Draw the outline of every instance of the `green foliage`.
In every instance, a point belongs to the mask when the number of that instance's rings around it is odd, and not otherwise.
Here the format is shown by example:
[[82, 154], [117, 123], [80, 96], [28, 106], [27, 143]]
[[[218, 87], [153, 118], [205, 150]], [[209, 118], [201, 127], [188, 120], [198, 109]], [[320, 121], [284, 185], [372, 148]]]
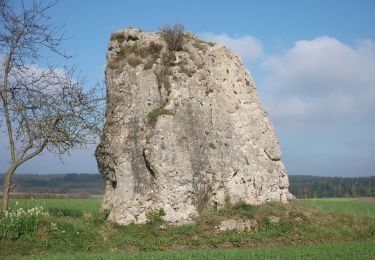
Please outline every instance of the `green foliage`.
[[118, 59], [125, 59], [131, 55], [132, 53], [135, 57], [136, 56], [143, 58], [146, 58], [151, 53], [149, 47], [141, 45], [137, 43], [136, 43], [132, 45], [130, 45], [122, 46], [120, 50], [117, 54]]
[[143, 59], [145, 59], [151, 56], [153, 60], [157, 61], [156, 60], [163, 46], [154, 42], [149, 42], [151, 43], [147, 46], [143, 46], [138, 43], [131, 45], [122, 46], [120, 50], [117, 54], [116, 62], [110, 65], [117, 68], [120, 61], [124, 60], [126, 59], [129, 64], [134, 67], [138, 65], [143, 63]]
[[147, 63], [145, 64], [143, 68], [144, 70], [148, 70], [151, 69], [156, 62], [156, 60], [153, 56], [152, 58], [149, 58]]
[[159, 116], [164, 115], [174, 115], [174, 113], [173, 112], [166, 109], [160, 107], [155, 109], [150, 112], [149, 111], [148, 117], [152, 120], [156, 120]]
[[163, 209], [161, 208], [158, 210], [152, 210], [146, 213], [147, 224], [154, 226], [163, 224], [164, 223], [164, 219], [163, 218], [165, 215], [165, 213]]
[[21, 208], [11, 211], [6, 211], [0, 218], [0, 240], [12, 239], [16, 239], [22, 236], [32, 236], [36, 230], [41, 219], [41, 216], [43, 212], [43, 207], [35, 207], [27, 210]]
[[259, 229], [259, 232], [263, 232], [267, 233], [268, 236], [275, 236], [273, 237], [285, 236], [289, 234], [293, 229], [295, 225], [292, 221], [288, 220], [283, 220], [277, 223], [271, 223], [269, 219], [270, 218], [264, 218], [261, 222]]
[[105, 222], [107, 219], [110, 213], [110, 210], [106, 209], [102, 212], [101, 212], [94, 214], [93, 222], [95, 225], [99, 225], [105, 223]]
[[[85, 174], [47, 174], [43, 175], [31, 174], [15, 174], [12, 179], [12, 183], [16, 185], [13, 191], [20, 193], [43, 193], [43, 196], [53, 197], [53, 195], [56, 197], [53, 193], [58, 194], [65, 194], [70, 193], [71, 195], [80, 193], [85, 192], [91, 194], [102, 194], [104, 189], [104, 183], [101, 175], [97, 174]], [[2, 184], [4, 175], [0, 173], [0, 187]], [[34, 197], [37, 195], [33, 194], [32, 196]]]
[[217, 209], [217, 214], [224, 217], [237, 216], [243, 219], [253, 219], [255, 218], [258, 211], [259, 206], [246, 204], [242, 202], [239, 203], [234, 205], [231, 204], [228, 197], [227, 197], [225, 201], [225, 202], [224, 206]]
[[[289, 175], [290, 184], [289, 189], [297, 198], [326, 197], [349, 197], [358, 196], [375, 197], [375, 190], [371, 187], [375, 187], [375, 177], [355, 177], [351, 178], [331, 177], [303, 176], [295, 175]], [[39, 193], [50, 193], [43, 196], [56, 196], [51, 193], [65, 194], [64, 193], [76, 194], [79, 192], [86, 192], [90, 194], [102, 194], [104, 189], [104, 184], [102, 178], [99, 174], [50, 174], [46, 175], [26, 174], [15, 174], [12, 179], [12, 183], [16, 184], [14, 192]], [[170, 88], [170, 83], [168, 77], [170, 73], [167, 68], [157, 75], [159, 83], [165, 85], [166, 89]], [[2, 184], [4, 175], [0, 173], [0, 187]], [[206, 89], [206, 96], [213, 91], [212, 89]]]
[[250, 219], [254, 218], [259, 206], [251, 205], [243, 203], [240, 203], [236, 205], [235, 204], [234, 209], [235, 211], [237, 215], [238, 215], [242, 218], [246, 219]]
[[161, 44], [156, 43], [153, 41], [152, 40], [149, 44], [149, 45], [148, 49], [150, 54], [156, 56], [154, 55], [158, 55], [161, 51], [163, 47]]
[[[228, 197], [226, 205], [227, 211], [225, 216], [219, 214], [216, 210], [207, 208], [207, 212], [197, 219], [197, 224], [192, 225], [158, 228], [163, 222], [164, 211], [158, 209], [147, 213], [148, 224], [142, 225], [131, 224], [126, 226], [114, 224], [109, 221], [105, 221], [109, 212], [99, 213], [100, 199], [53, 199], [17, 200], [19, 205], [15, 205], [15, 200], [11, 200], [11, 207], [18, 207], [31, 208], [42, 204], [46, 212], [63, 212], [63, 214], [56, 214], [42, 215], [36, 230], [30, 235], [22, 235], [15, 241], [4, 239], [0, 244], [0, 258], [5, 255], [54, 255], [69, 258], [69, 254], [83, 254], [87, 259], [94, 257], [92, 253], [105, 253], [105, 257], [110, 257], [113, 252], [134, 251], [158, 251], [182, 249], [188, 250], [177, 253], [182, 255], [196, 253], [196, 257], [203, 256], [208, 252], [207, 248], [240, 247], [258, 246], [265, 247], [271, 245], [299, 245], [291, 247], [279, 247], [267, 255], [276, 257], [296, 255], [295, 249], [300, 257], [314, 255], [304, 251], [316, 252], [316, 259], [322, 258], [320, 252], [305, 247], [298, 249], [304, 244], [313, 244], [324, 243], [324, 256], [326, 256], [331, 242], [358, 242], [362, 245], [375, 239], [375, 216], [359, 213], [326, 212], [296, 201], [288, 204], [274, 203], [256, 206], [252, 206], [241, 203], [231, 205]], [[255, 230], [242, 232], [232, 231], [219, 232], [216, 228], [220, 221], [228, 219], [248, 218], [258, 221], [258, 226]], [[361, 252], [355, 245], [350, 250], [357, 250], [357, 257], [368, 255], [369, 250]], [[254, 256], [262, 256], [265, 249], [252, 248], [250, 252], [257, 252]], [[278, 216], [281, 220], [277, 223], [270, 223], [268, 216]], [[238, 251], [226, 250], [231, 258], [236, 258]], [[133, 257], [163, 254], [152, 252], [148, 254], [138, 253]], [[340, 244], [336, 247], [346, 249], [350, 244]], [[188, 251], [192, 248], [205, 248], [204, 251]], [[122, 254], [118, 258], [128, 256], [131, 260], [132, 255]], [[297, 216], [304, 221], [294, 221]], [[80, 216], [71, 216], [80, 211]], [[358, 200], [352, 204], [361, 204]]]
[[70, 209], [58, 208], [49, 208], [49, 213], [53, 216], [60, 217], [64, 216], [75, 217], [81, 217], [83, 214], [81, 210]]
[[257, 248], [252, 247], [248, 248], [232, 248], [228, 249], [224, 248], [185, 250], [158, 251], [154, 252], [123, 252], [123, 250], [101, 253], [92, 253], [79, 251], [73, 254], [69, 253], [58, 253], [46, 256], [34, 256], [27, 259], [31, 260], [48, 259], [107, 259], [126, 259], [130, 260], [143, 259], [161, 259], [165, 260], [186, 259], [375, 259], [375, 244], [372, 240], [371, 242], [351, 243], [346, 242], [338, 243], [328, 243], [316, 245], [271, 245], [264, 247]]
[[225, 197], [224, 206], [219, 208], [220, 209], [216, 209], [219, 216], [232, 216], [234, 215], [233, 206], [230, 202], [230, 197], [228, 196]]
[[127, 58], [128, 63], [133, 67], [135, 67], [143, 63], [142, 57], [141, 59], [140, 57], [133, 55], [135, 54], [130, 54]]
[[195, 39], [195, 40], [192, 44], [194, 47], [204, 52], [206, 52], [207, 48], [208, 48], [207, 45], [211, 47], [212, 47], [216, 44], [212, 42], [206, 42], [202, 40], [198, 39]]
[[177, 60], [175, 52], [166, 52], [165, 54], [164, 52], [161, 58], [161, 61], [164, 66], [167, 67], [174, 66], [175, 64], [176, 58]]
[[207, 48], [206, 44], [202, 41], [194, 41], [192, 45], [196, 48], [204, 52], [208, 49]]
[[21, 208], [30, 209], [30, 208], [42, 206], [45, 211], [48, 212], [52, 209], [56, 209], [72, 211], [77, 212], [82, 212], [81, 215], [85, 212], [93, 214], [97, 212], [100, 207], [101, 201], [100, 199], [58, 199], [10, 199], [10, 208]]
[[372, 187], [375, 187], [375, 176], [365, 177], [323, 177], [315, 176], [293, 175], [289, 175], [290, 186], [289, 188], [290, 192], [298, 198], [317, 198], [340, 197], [375, 197], [375, 189]]
[[161, 33], [162, 37], [163, 37], [167, 44], [170, 51], [180, 51], [183, 49], [184, 37], [184, 26], [180, 24], [176, 24], [173, 26], [166, 25], [162, 28]]
[[333, 198], [331, 199], [308, 199], [300, 200], [303, 204], [319, 208], [325, 211], [331, 212], [352, 213], [358, 213], [375, 216], [375, 204], [372, 198], [367, 199], [365, 198], [349, 198], [345, 199], [341, 198]]

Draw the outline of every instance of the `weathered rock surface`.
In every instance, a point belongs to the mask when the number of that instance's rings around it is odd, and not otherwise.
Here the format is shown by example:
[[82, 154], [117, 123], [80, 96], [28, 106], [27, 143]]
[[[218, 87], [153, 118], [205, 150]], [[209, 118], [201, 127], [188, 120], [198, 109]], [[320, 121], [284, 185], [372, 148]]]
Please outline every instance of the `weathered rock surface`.
[[247, 220], [237, 219], [226, 219], [228, 220], [221, 221], [219, 225], [217, 227], [218, 230], [223, 231], [230, 230], [245, 231], [249, 231], [257, 229], [258, 223], [256, 220], [251, 219]]
[[285, 168], [282, 162], [278, 141], [272, 123], [260, 103], [253, 80], [243, 65], [240, 58], [221, 45], [203, 42], [190, 33], [185, 33], [184, 50], [170, 53], [160, 33], [143, 32], [137, 29], [127, 29], [113, 33], [108, 48], [106, 74], [107, 96], [106, 121], [100, 143], [96, 152], [99, 169], [106, 183], [102, 209], [110, 209], [109, 220], [122, 224], [146, 222], [146, 213], [152, 210], [163, 209], [165, 213], [164, 219], [177, 224], [188, 223], [206, 207], [224, 205], [226, 198], [232, 203], [262, 204], [271, 201], [279, 201], [286, 202], [288, 194], [288, 180]]
[[276, 216], [268, 216], [268, 220], [271, 221], [269, 222], [274, 224], [275, 223], [279, 223], [281, 219], [280, 217]]

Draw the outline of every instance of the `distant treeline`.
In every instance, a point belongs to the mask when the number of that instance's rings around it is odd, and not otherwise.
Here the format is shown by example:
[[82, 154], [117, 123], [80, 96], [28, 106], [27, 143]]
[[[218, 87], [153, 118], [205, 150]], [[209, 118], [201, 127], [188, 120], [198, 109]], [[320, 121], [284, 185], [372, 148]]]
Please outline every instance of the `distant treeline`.
[[311, 198], [344, 197], [375, 197], [375, 176], [365, 177], [324, 177], [305, 175], [289, 175], [290, 186], [289, 190], [292, 194], [298, 198]]
[[[15, 185], [11, 192], [18, 193], [52, 193], [63, 194], [74, 193], [76, 194], [81, 193], [85, 193], [98, 195], [103, 194], [104, 190], [104, 183], [102, 178], [99, 174], [95, 174], [81, 173], [79, 174], [73, 173], [69, 174], [48, 174], [44, 175], [30, 174], [15, 174], [12, 179], [12, 184]], [[0, 174], [0, 187], [3, 183], [3, 174]]]
[[[289, 191], [298, 198], [343, 197], [364, 197], [368, 196], [375, 197], [375, 176], [367, 177], [355, 177], [349, 178], [345, 177], [326, 177], [299, 175], [289, 175], [290, 186]], [[26, 174], [18, 174], [14, 175], [12, 182], [15, 186], [11, 191], [17, 193], [46, 193], [69, 194], [87, 193], [93, 195], [99, 195], [104, 193], [104, 184], [100, 174], [77, 174], [73, 173], [71, 174], [50, 174], [46, 175]], [[0, 187], [2, 185], [4, 175], [0, 174]]]

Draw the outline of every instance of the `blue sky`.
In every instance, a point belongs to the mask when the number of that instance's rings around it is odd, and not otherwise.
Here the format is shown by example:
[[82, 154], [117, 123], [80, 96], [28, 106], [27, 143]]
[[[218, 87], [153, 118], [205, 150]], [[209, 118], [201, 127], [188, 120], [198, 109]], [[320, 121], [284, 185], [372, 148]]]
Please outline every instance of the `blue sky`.
[[[103, 81], [106, 49], [111, 32], [128, 26], [139, 27], [146, 31], [155, 31], [165, 24], [183, 23], [186, 29], [206, 39], [217, 41], [240, 54], [256, 82], [259, 95], [275, 126], [280, 140], [284, 162], [290, 174], [308, 174], [326, 176], [364, 176], [375, 175], [375, 8], [375, 1], [356, 0], [326, 1], [234, 1], [117, 1], [61, 0], [50, 12], [51, 22], [57, 25], [65, 24], [65, 34], [71, 38], [63, 43], [64, 50], [75, 57], [68, 62], [76, 65], [86, 77], [88, 85]], [[76, 172], [97, 172], [96, 162], [93, 156], [94, 147], [90, 147], [87, 151], [73, 151], [71, 156], [64, 157], [64, 164], [57, 158], [46, 153], [21, 167], [17, 172], [53, 173]], [[62, 64], [63, 60], [51, 58], [52, 61]]]

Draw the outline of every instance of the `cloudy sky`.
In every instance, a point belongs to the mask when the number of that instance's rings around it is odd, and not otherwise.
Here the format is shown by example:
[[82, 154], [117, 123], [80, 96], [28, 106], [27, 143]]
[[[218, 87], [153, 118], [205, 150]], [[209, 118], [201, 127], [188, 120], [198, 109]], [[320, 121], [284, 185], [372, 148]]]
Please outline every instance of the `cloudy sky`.
[[[189, 30], [205, 39], [219, 42], [241, 55], [243, 60], [256, 82], [258, 92], [265, 108], [272, 118], [279, 137], [284, 161], [290, 174], [307, 174], [325, 176], [375, 176], [375, 1], [358, 0], [302, 1], [170, 1], [166, 0], [152, 1], [121, 1], [63, 0], [50, 11], [52, 22], [59, 25], [65, 24], [65, 32], [71, 38], [63, 44], [67, 52], [74, 55], [71, 62], [77, 65], [85, 76], [89, 85], [103, 80], [106, 47], [111, 32], [128, 26], [139, 27], [147, 31], [155, 31], [165, 24], [182, 23]], [[75, 151], [61, 160], [48, 154], [43, 155], [20, 168], [17, 172], [52, 173], [79, 172], [97, 172], [96, 162], [93, 156], [94, 147], [89, 147], [88, 151]], [[0, 171], [4, 170], [5, 161], [2, 155]], [[58, 64], [63, 61], [55, 60]]]

